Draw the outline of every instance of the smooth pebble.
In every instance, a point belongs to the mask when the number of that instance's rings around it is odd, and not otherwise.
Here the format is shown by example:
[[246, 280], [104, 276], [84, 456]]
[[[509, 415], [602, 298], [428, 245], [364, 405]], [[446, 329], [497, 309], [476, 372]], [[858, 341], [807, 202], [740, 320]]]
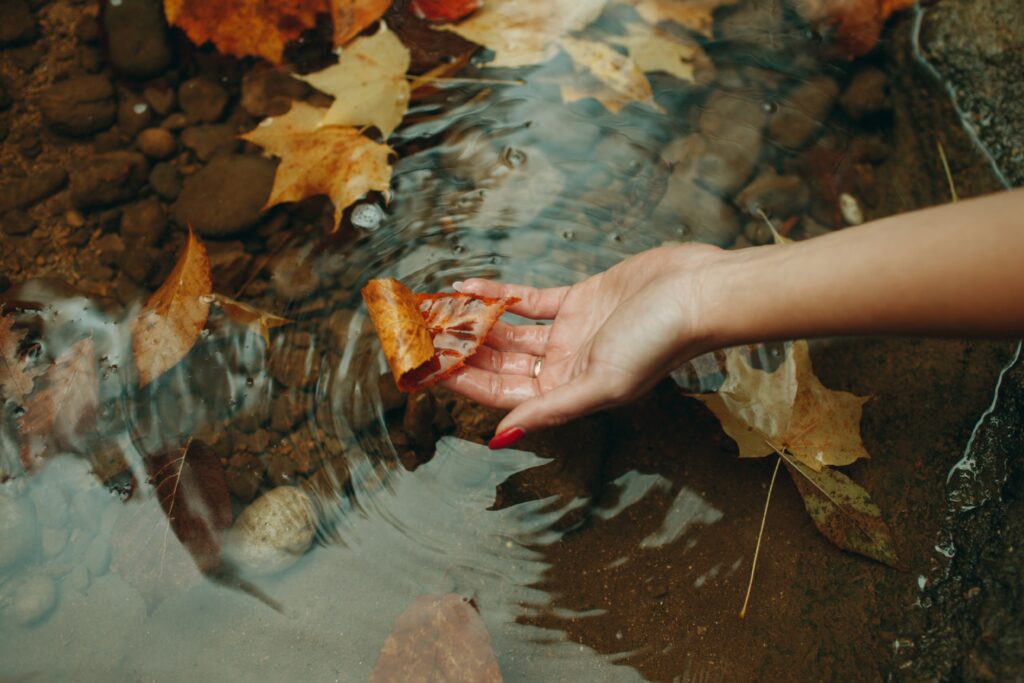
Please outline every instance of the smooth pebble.
[[228, 532], [224, 553], [238, 568], [252, 575], [262, 575], [280, 572], [293, 564], [311, 545], [315, 532], [315, 513], [312, 502], [305, 492], [293, 486], [282, 486], [273, 489], [254, 501], [239, 517]]

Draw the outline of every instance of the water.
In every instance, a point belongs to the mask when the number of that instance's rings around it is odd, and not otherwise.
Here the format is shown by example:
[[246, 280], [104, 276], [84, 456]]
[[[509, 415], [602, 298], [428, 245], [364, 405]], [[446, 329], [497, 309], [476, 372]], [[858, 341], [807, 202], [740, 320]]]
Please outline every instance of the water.
[[[652, 76], [663, 116], [638, 105], [613, 115], [591, 99], [565, 107], [556, 84], [573, 76], [564, 58], [516, 74], [525, 84], [450, 87], [415, 103], [391, 143], [398, 151], [391, 203], [370, 195], [352, 211], [341, 237], [297, 228], [289, 240], [254, 249], [270, 261], [238, 297], [292, 321], [264, 338], [213, 309], [208, 327], [186, 359], [146, 388], [137, 389], [127, 323], [143, 301], [123, 306], [40, 281], [5, 294], [25, 341], [19, 349], [44, 368], [87, 336], [94, 346], [96, 407], [79, 403], [74, 424], [57, 424], [26, 451], [20, 401], [7, 401], [0, 436], [0, 653], [5, 677], [47, 680], [366, 680], [396, 617], [420, 595], [454, 593], [474, 599], [507, 681], [725, 680], [850, 675], [870, 652], [881, 677], [894, 639], [886, 636], [917, 597], [916, 579], [840, 553], [820, 540], [792, 490], [776, 491], [750, 615], [738, 618], [772, 462], [737, 462], [713, 418], [667, 384], [635, 406], [531, 437], [522, 450], [492, 453], [482, 446], [499, 416], [439, 390], [402, 405], [387, 385], [387, 369], [357, 291], [371, 277], [397, 277], [415, 291], [439, 291], [472, 276], [545, 286], [569, 284], [663, 242], [699, 239], [724, 245], [767, 241], [759, 218], [741, 213], [730, 219], [676, 220], [681, 140], [710, 126], [703, 113], [725, 118], [712, 137], [726, 144], [749, 143], [749, 119], [776, 114], [783, 92], [825, 76], [845, 83], [850, 66], [821, 59], [802, 28], [774, 20], [764, 25], [735, 22], [728, 38], [708, 44], [718, 76], [705, 87]], [[855, 470], [894, 521], [912, 565], [926, 565], [933, 528], [907, 521], [914, 504], [939, 505], [933, 492], [905, 501], [906, 488], [930, 451], [957, 440], [986, 402], [985, 369], [940, 427], [925, 408], [903, 412], [899, 394], [954, 386], [962, 347], [833, 347], [821, 372], [827, 384], [881, 397], [864, 428], [881, 464]], [[213, 464], [224, 468], [232, 518], [256, 496], [278, 486], [299, 486], [313, 499], [316, 519], [313, 546], [284, 571], [266, 577], [223, 565], [198, 570], [193, 556], [203, 533], [167, 522], [165, 490], [150, 483], [157, 458], [197, 458], [190, 443], [208, 444]], [[790, 228], [801, 238], [839, 227], [837, 199], [854, 190], [874, 218], [885, 210], [852, 160], [856, 145], [890, 134], [885, 115], [859, 126], [832, 109], [810, 152], [790, 152], [761, 134], [743, 185], [765, 167], [800, 176], [813, 197]], [[720, 378], [715, 360], [705, 357], [675, 375], [691, 391], [711, 389]], [[206, 484], [187, 484], [192, 513], [208, 520], [217, 510]], [[887, 373], [888, 364], [915, 369], [922, 358], [940, 358], [932, 375]], [[276, 215], [301, 228], [316, 207], [302, 206]], [[744, 160], [726, 154], [726, 166], [696, 180], [718, 182]], [[727, 118], [708, 103], [725, 96], [738, 103]], [[982, 349], [980, 367], [998, 367], [999, 350]], [[758, 348], [761, 365], [778, 362], [777, 348]], [[621, 14], [612, 9], [602, 28], [614, 27]]]

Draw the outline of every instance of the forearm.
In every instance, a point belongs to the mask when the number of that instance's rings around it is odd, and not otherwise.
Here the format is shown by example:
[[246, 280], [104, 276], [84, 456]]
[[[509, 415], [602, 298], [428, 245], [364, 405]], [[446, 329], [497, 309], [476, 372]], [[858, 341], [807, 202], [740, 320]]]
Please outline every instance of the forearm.
[[700, 288], [707, 304], [702, 316], [710, 346], [728, 346], [747, 342], [845, 334], [912, 334], [978, 336], [1024, 336], [1024, 189], [897, 216], [799, 243], [742, 250], [725, 254], [706, 274]]

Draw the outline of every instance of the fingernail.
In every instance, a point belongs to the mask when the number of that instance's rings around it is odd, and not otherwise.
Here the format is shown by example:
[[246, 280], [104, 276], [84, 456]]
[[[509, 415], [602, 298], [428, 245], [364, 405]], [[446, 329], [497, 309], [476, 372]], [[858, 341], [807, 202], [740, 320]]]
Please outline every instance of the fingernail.
[[525, 434], [525, 430], [520, 427], [511, 427], [497, 434], [490, 440], [488, 445], [491, 450], [497, 450], [507, 448], [513, 445], [521, 439]]
[[452, 289], [456, 292], [461, 292], [463, 284], [463, 281], [457, 281], [452, 284]]

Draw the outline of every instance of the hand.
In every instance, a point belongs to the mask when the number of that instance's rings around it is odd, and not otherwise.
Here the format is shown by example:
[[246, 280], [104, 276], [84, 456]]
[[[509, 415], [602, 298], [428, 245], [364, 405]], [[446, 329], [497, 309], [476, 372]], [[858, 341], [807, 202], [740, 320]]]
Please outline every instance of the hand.
[[[723, 252], [711, 246], [692, 244], [657, 248], [629, 258], [610, 269], [572, 286], [542, 289], [475, 279], [458, 284], [459, 291], [489, 297], [517, 297], [521, 300], [509, 311], [534, 320], [553, 320], [551, 325], [510, 325], [500, 320], [466, 366], [442, 385], [488, 406], [512, 410], [499, 424], [492, 448], [507, 447], [527, 432], [564, 423], [576, 417], [630, 401], [648, 390], [679, 365], [705, 350], [706, 334], [701, 328], [702, 274]], [[532, 376], [538, 358], [542, 359], [538, 376]]]

